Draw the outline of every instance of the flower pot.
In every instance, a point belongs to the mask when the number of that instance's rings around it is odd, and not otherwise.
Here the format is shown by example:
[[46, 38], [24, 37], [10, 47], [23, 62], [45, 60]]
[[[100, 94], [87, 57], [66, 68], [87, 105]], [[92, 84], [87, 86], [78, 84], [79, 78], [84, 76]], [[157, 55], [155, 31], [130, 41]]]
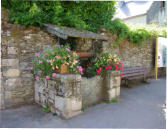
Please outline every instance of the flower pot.
[[76, 52], [79, 58], [88, 58], [92, 57], [92, 53], [88, 52]]
[[68, 70], [67, 65], [61, 65], [59, 69], [56, 70], [56, 72], [61, 74], [65, 74], [69, 73]]

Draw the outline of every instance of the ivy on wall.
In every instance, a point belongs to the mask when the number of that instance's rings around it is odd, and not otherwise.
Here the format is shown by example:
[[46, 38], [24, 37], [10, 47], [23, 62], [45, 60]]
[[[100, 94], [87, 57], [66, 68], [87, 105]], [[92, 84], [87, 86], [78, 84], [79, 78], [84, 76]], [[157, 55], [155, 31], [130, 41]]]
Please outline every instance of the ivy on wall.
[[126, 38], [127, 39], [131, 42], [137, 44], [137, 45], [141, 45], [143, 41], [145, 41], [147, 39], [152, 39], [159, 36], [162, 37], [167, 37], [167, 28], [166, 26], [150, 25], [132, 25], [124, 23], [119, 19], [116, 19], [111, 22], [105, 25], [105, 28], [109, 29], [111, 31], [115, 34], [116, 34], [118, 38], [117, 39], [115, 45], [117, 46], [120, 42], [121, 40]]

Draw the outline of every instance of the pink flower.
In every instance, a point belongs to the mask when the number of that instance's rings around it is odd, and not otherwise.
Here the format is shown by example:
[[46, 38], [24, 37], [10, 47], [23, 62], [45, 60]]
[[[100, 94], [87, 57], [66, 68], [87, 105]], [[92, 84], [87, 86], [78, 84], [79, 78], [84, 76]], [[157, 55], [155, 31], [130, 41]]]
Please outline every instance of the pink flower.
[[123, 74], [124, 73], [120, 73], [121, 77]]
[[41, 55], [39, 53], [35, 53], [35, 56], [38, 57]]
[[50, 55], [47, 53], [45, 53], [45, 55]]
[[40, 61], [38, 62], [41, 64], [44, 62]]
[[108, 67], [108, 69], [111, 69], [112, 68], [109, 64]]
[[99, 67], [100, 72], [102, 69], [102, 67]]
[[102, 67], [105, 67], [105, 65], [102, 65]]
[[36, 76], [36, 80], [39, 80], [41, 78], [38, 76]]
[[82, 66], [77, 66], [78, 70], [79, 70], [80, 74], [83, 74], [83, 71]]
[[32, 68], [34, 67], [30, 67], [30, 70], [34, 69]]
[[56, 73], [52, 73], [52, 77], [56, 77]]
[[72, 51], [68, 48], [65, 49], [69, 52], [70, 52]]
[[96, 70], [96, 72], [99, 76], [101, 72], [98, 70]]
[[109, 67], [105, 67], [106, 71], [108, 68]]
[[114, 66], [116, 67], [115, 71], [118, 71], [119, 69], [120, 68], [116, 65]]
[[50, 76], [48, 76], [44, 77], [48, 80], [50, 79]]
[[48, 60], [47, 60], [48, 63], [52, 61]]
[[56, 56], [56, 58], [60, 59], [60, 56]]

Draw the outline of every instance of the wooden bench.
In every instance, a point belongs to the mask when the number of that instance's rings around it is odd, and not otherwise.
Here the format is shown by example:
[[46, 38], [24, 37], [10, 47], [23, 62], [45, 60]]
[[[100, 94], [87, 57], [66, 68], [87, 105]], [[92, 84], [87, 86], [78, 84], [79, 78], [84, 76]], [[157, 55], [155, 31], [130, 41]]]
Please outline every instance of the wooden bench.
[[123, 73], [122, 80], [125, 80], [125, 85], [128, 86], [128, 80], [131, 80], [139, 78], [143, 78], [143, 81], [146, 82], [148, 82], [146, 80], [148, 76], [152, 76], [151, 75], [149, 72], [147, 67], [145, 66], [140, 66], [136, 67], [125, 67], [121, 73]]

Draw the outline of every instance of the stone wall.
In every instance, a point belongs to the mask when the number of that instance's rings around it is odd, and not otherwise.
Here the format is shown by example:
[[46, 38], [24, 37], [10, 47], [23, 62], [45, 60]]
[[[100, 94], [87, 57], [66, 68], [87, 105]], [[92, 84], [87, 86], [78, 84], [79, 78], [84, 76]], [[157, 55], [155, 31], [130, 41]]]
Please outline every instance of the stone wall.
[[82, 113], [82, 106], [88, 106], [104, 100], [108, 100], [108, 102], [110, 102], [114, 99], [119, 99], [120, 93], [120, 72], [116, 71], [108, 71], [103, 77], [99, 76], [95, 76], [94, 78], [82, 78], [81, 75], [73, 74], [57, 74], [57, 75], [54, 79], [50, 80], [41, 80], [35, 81], [35, 102], [43, 106], [43, 107], [47, 107], [51, 109], [51, 112], [55, 113], [59, 116], [65, 119], [67, 119]]
[[[149, 71], [154, 75], [155, 53], [155, 39], [151, 40], [152, 39], [148, 39], [145, 41], [143, 41], [141, 46], [139, 46], [133, 43], [131, 43], [126, 39], [122, 40], [118, 46], [114, 47], [113, 46], [117, 38], [115, 35], [109, 32], [103, 31], [105, 32], [102, 32], [112, 38], [108, 41], [99, 41], [94, 44], [94, 51], [98, 53], [105, 52], [109, 52], [115, 54], [116, 54], [121, 57], [120, 58], [123, 63], [124, 67], [144, 66], [148, 67]], [[159, 68], [158, 71], [158, 76], [165, 76], [166, 74], [166, 69], [164, 68]]]
[[1, 52], [2, 53], [1, 58], [1, 66], [2, 74], [0, 90], [0, 108], [4, 108], [16, 106], [26, 103], [33, 103], [34, 91], [33, 87], [34, 83], [34, 78], [29, 69], [31, 67], [35, 52], [40, 52], [42, 51], [49, 46], [55, 45], [57, 42], [55, 38], [51, 35], [37, 27], [24, 27], [20, 25], [16, 25], [10, 24], [7, 18], [5, 17], [7, 12], [3, 11], [2, 16], [2, 25]]

